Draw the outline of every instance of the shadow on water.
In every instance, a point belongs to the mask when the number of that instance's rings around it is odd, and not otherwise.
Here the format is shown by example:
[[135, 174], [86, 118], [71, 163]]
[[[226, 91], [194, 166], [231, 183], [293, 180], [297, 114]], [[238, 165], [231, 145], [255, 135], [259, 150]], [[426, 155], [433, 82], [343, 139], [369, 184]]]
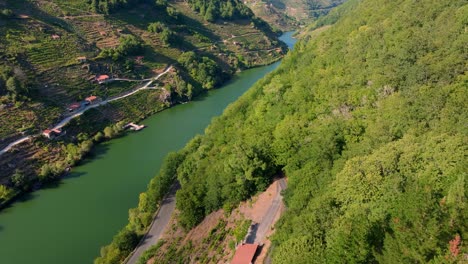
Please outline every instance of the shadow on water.
[[[90, 162], [98, 160], [104, 158], [109, 149], [110, 149], [109, 144], [101, 143], [93, 148], [91, 152], [87, 154], [87, 156], [77, 164], [74, 166], [82, 166]], [[41, 189], [51, 189], [56, 188], [60, 186], [65, 182], [62, 181], [69, 179], [78, 178], [86, 174], [85, 172], [73, 172], [73, 168], [70, 173], [65, 172], [63, 176], [58, 180], [46, 183], [40, 186]]]
[[4, 204], [0, 207], [0, 214], [5, 213], [7, 213], [9, 209], [13, 208], [16, 203], [24, 203], [37, 198], [37, 194], [34, 192], [30, 192], [22, 194], [16, 196], [15, 198], [11, 199], [8, 203]]
[[190, 101], [195, 102], [199, 102], [207, 100], [211, 95], [210, 94], [211, 92], [216, 91], [222, 89], [224, 89], [229, 85], [236, 82], [239, 78], [238, 76], [234, 76], [226, 82], [220, 87], [215, 88], [211, 90], [205, 90], [201, 93], [199, 94]]
[[[37, 198], [38, 195], [36, 191], [40, 189], [54, 189], [59, 187], [64, 184], [64, 181], [69, 179], [78, 178], [86, 174], [85, 172], [73, 172], [73, 170], [68, 173], [64, 172], [63, 176], [56, 180], [42, 184], [37, 182], [32, 188], [32, 190], [25, 193], [18, 194], [16, 198], [14, 198], [4, 205], [0, 206], [0, 214], [5, 213], [14, 206], [15, 203], [24, 203]], [[97, 160], [103, 158], [106, 154], [110, 148], [108, 144], [103, 143], [94, 147], [92, 151], [81, 161], [75, 166], [81, 166], [89, 162]]]
[[[108, 143], [106, 142], [102, 142], [92, 148], [91, 152], [87, 154], [85, 158], [79, 162], [76, 166], [82, 166], [90, 162], [98, 160], [104, 158], [107, 152], [109, 151], [110, 147]], [[113, 140], [121, 137], [117, 137], [112, 139]], [[124, 136], [126, 135], [121, 135]]]
[[198, 102], [206, 100], [209, 96], [209, 92], [205, 91], [201, 93], [200, 94], [193, 98], [192, 99], [193, 102]]
[[85, 172], [72, 172], [63, 177], [64, 180], [69, 179], [77, 178], [82, 176], [86, 174]]

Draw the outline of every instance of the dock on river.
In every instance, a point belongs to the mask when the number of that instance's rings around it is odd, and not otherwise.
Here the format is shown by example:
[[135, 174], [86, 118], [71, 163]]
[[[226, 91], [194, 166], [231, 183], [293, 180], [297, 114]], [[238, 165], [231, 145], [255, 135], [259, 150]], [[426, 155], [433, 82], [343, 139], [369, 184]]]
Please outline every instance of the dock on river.
[[124, 126], [124, 129], [128, 129], [137, 131], [141, 130], [147, 126], [143, 125], [138, 125], [134, 123], [131, 122]]

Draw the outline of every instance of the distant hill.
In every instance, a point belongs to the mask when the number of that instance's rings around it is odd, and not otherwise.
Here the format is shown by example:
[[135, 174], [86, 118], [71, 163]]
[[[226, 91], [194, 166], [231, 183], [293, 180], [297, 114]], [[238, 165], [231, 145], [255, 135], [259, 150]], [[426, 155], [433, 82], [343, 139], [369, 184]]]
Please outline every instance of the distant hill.
[[255, 14], [276, 27], [283, 30], [287, 30], [296, 27], [301, 24], [306, 24], [322, 15], [327, 14], [330, 10], [346, 1], [347, 0], [246, 0], [245, 3], [252, 9]]

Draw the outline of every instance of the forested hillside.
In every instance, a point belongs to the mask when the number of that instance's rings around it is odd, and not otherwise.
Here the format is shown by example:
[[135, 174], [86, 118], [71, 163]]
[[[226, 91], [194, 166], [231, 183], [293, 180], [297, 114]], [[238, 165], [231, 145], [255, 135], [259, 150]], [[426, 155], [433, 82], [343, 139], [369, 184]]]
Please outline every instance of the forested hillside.
[[211, 212], [221, 207], [228, 209], [264, 189], [274, 176], [283, 170], [289, 181], [285, 196], [287, 211], [280, 221], [277, 232], [273, 238], [273, 263], [453, 263], [466, 261], [468, 229], [467, 191], [468, 79], [466, 75], [468, 54], [468, 6], [465, 0], [423, 1], [401, 0], [352, 0], [321, 21], [296, 45], [295, 51], [288, 55], [278, 70], [260, 81], [210, 125], [203, 136], [197, 136], [180, 153], [171, 155], [161, 173], [152, 182], [131, 220], [142, 219], [162, 190], [176, 175], [182, 187], [177, 193], [177, 207], [180, 211], [179, 223], [190, 229]]

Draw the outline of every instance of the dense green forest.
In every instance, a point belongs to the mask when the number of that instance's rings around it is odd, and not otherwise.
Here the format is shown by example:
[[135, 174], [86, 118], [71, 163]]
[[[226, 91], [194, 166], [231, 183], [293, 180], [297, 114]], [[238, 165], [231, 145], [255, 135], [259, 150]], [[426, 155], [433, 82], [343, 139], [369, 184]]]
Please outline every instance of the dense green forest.
[[197, 136], [180, 153], [170, 155], [161, 173], [150, 184], [148, 192], [141, 196], [139, 208], [132, 211], [131, 224], [141, 224], [176, 175], [182, 187], [177, 193], [177, 206], [180, 211], [179, 222], [188, 229], [200, 222], [207, 214], [221, 207], [229, 209], [265, 188], [277, 174], [283, 171], [288, 179], [288, 188], [285, 193], [286, 211], [273, 238], [273, 263], [454, 263], [466, 260], [468, 230], [467, 189], [467, 96], [468, 79], [466, 75], [468, 54], [468, 6], [465, 0], [425, 1], [399, 0], [351, 0], [312, 27], [308, 35], [297, 44], [295, 51], [287, 56], [278, 70], [260, 81], [210, 125], [203, 136]]

